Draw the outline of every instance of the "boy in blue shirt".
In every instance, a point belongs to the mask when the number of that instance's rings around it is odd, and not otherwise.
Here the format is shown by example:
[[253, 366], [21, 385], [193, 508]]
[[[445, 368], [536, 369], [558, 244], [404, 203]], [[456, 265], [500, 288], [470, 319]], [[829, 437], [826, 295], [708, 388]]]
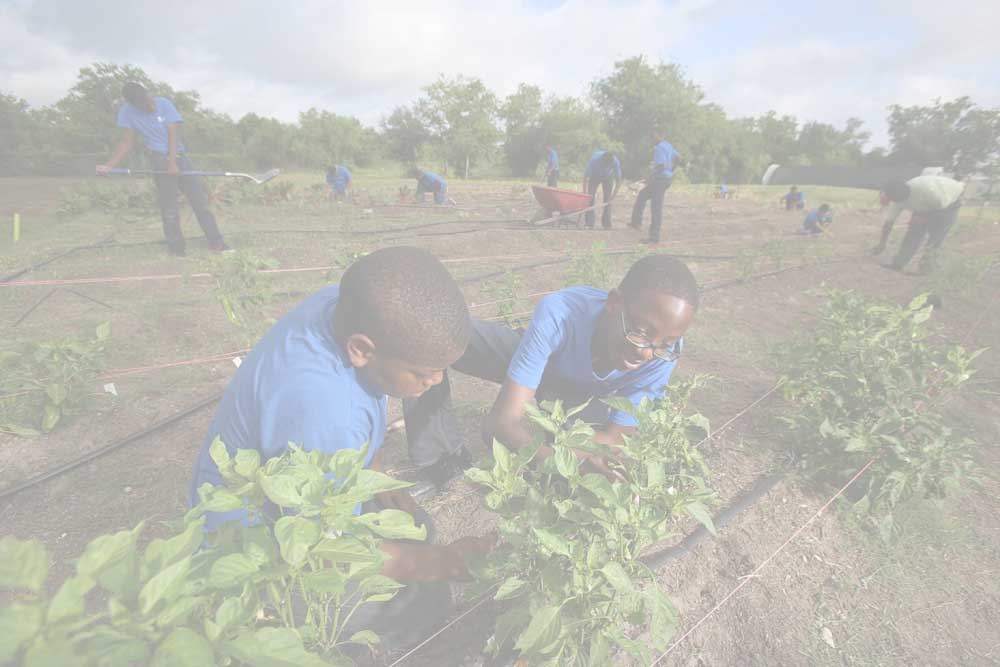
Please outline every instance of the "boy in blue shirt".
[[345, 165], [330, 165], [326, 172], [326, 181], [330, 189], [330, 200], [339, 202], [344, 200], [352, 182], [352, 175]]
[[788, 193], [785, 194], [781, 199], [784, 204], [786, 210], [803, 210], [805, 207], [805, 196], [804, 192], [798, 190], [797, 185], [792, 185]]
[[417, 187], [415, 196], [418, 201], [423, 201], [424, 194], [428, 192], [433, 193], [433, 197], [434, 203], [439, 205], [447, 203], [447, 184], [443, 178], [432, 172], [423, 170], [419, 168], [415, 168], [412, 173], [413, 177], [417, 180]]
[[[290, 442], [326, 453], [369, 445], [367, 467], [382, 469], [382, 447], [387, 421], [387, 396], [416, 397], [442, 380], [444, 369], [463, 354], [472, 328], [464, 296], [444, 266], [426, 250], [409, 247], [380, 249], [358, 260], [345, 272], [340, 284], [324, 288], [291, 311], [269, 330], [243, 362], [225, 392], [199, 452], [190, 489], [190, 504], [198, 502], [197, 488], [205, 483], [221, 484], [222, 478], [208, 451], [215, 437], [221, 439], [232, 456], [237, 449], [257, 449], [263, 462], [284, 452]], [[485, 549], [482, 540], [465, 538], [446, 546], [423, 543], [384, 541], [381, 548], [390, 556], [381, 573], [408, 585], [402, 597], [371, 609], [370, 630], [377, 626], [381, 615], [400, 615], [400, 604], [420, 611], [421, 630], [431, 630], [447, 615], [448, 589], [445, 580], [467, 578], [464, 555]], [[377, 496], [379, 506], [410, 512], [431, 531], [428, 518], [405, 491], [393, 491]], [[244, 511], [207, 514], [206, 530], [213, 530], [223, 521], [248, 520]], [[384, 645], [395, 633], [413, 634], [413, 628], [377, 628]]]
[[559, 161], [557, 151], [550, 145], [546, 145], [545, 149], [547, 153], [547, 161], [545, 175], [547, 187], [558, 187], [559, 169]]
[[[451, 366], [458, 371], [501, 384], [500, 393], [482, 426], [483, 441], [491, 443], [494, 438], [512, 448], [528, 446], [535, 436], [524, 420], [525, 407], [530, 401], [562, 399], [569, 407], [604, 397], [622, 396], [637, 404], [644, 398], [661, 398], [683, 348], [683, 335], [692, 323], [700, 300], [696, 280], [683, 262], [668, 256], [650, 255], [635, 262], [617, 289], [607, 291], [585, 286], [566, 288], [545, 297], [538, 303], [528, 329], [522, 333], [496, 323], [474, 320], [472, 337], [464, 355]], [[424, 473], [426, 484], [442, 485], [460, 464], [461, 438], [451, 407], [448, 377], [417, 399], [403, 401], [411, 448], [456, 453]], [[635, 418], [595, 400], [577, 417], [596, 425], [596, 441], [613, 446], [621, 443], [621, 437], [635, 429]], [[607, 473], [606, 463], [590, 455], [579, 454], [593, 469]], [[540, 456], [549, 455], [545, 447]]]
[[[593, 153], [586, 167], [583, 180], [582, 190], [591, 196], [591, 206], [596, 206], [596, 192], [599, 186], [603, 189], [603, 198], [602, 227], [609, 230], [612, 225], [611, 201], [615, 198], [621, 185], [622, 175], [620, 162], [615, 153], [598, 150]], [[585, 215], [585, 223], [588, 228], [595, 228], [595, 210], [590, 210]]]
[[808, 234], [819, 234], [824, 232], [826, 227], [833, 222], [832, 210], [829, 204], [825, 203], [808, 213], [803, 223], [803, 233]]
[[154, 175], [165, 238], [170, 252], [178, 256], [185, 256], [185, 240], [180, 225], [178, 190], [184, 193], [189, 201], [211, 249], [220, 252], [230, 250], [219, 230], [214, 216], [209, 208], [209, 198], [199, 178], [185, 173], [195, 169], [185, 154], [185, 147], [180, 138], [179, 126], [184, 121], [174, 105], [164, 97], [152, 97], [141, 84], [129, 81], [121, 88], [125, 104], [119, 109], [117, 123], [124, 131], [111, 159], [96, 168], [98, 174], [105, 174], [120, 163], [134, 148], [136, 134], [141, 137], [150, 157], [153, 170], [165, 173]]
[[671, 185], [674, 171], [679, 161], [679, 154], [659, 131], [654, 137], [653, 161], [651, 174], [647, 179], [646, 184], [638, 193], [633, 209], [630, 227], [639, 230], [642, 226], [642, 219], [647, 202], [651, 202], [651, 213], [650, 236], [641, 242], [653, 245], [660, 243], [660, 233], [662, 224], [663, 206], [666, 191]]

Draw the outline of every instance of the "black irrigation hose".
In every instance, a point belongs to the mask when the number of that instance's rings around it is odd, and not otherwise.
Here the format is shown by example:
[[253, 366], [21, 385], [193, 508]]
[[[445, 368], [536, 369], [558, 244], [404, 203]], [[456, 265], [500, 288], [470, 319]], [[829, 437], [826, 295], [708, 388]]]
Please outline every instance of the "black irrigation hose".
[[4, 500], [29, 488], [76, 469], [85, 464], [141, 439], [198, 411], [220, 400], [224, 392], [221, 391], [148, 426], [117, 441], [110, 443], [65, 464], [53, 468], [41, 474], [15, 485], [0, 492], [0, 500]]
[[[755, 504], [769, 492], [786, 477], [786, 472], [782, 471], [765, 475], [757, 479], [747, 491], [737, 497], [724, 509], [717, 514], [712, 520], [717, 533], [736, 516]], [[711, 534], [703, 525], [684, 538], [681, 542], [674, 546], [642, 556], [639, 560], [654, 570], [675, 559], [687, 554], [698, 544]]]
[[10, 282], [24, 274], [45, 266], [71, 254], [79, 250], [97, 248], [108, 245], [115, 234], [114, 232], [103, 239], [93, 244], [77, 246], [68, 249], [48, 258], [48, 259], [36, 263], [0, 278], [0, 282]]

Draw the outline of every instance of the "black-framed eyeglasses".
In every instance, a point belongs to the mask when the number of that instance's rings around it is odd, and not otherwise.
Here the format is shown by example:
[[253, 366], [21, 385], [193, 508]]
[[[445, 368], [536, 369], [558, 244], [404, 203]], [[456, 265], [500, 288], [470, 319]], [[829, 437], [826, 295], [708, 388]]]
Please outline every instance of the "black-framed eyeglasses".
[[632, 331], [627, 323], [624, 310], [621, 311], [621, 318], [624, 338], [631, 345], [639, 350], [652, 350], [653, 356], [659, 359], [670, 362], [675, 361], [680, 358], [682, 348], [679, 340], [666, 345], [656, 346], [649, 340], [647, 335], [643, 333]]

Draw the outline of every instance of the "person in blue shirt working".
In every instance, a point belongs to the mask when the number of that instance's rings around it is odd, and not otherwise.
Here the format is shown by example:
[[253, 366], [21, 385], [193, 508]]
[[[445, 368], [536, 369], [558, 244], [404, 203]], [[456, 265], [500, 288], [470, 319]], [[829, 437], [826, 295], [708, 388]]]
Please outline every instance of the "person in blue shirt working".
[[786, 210], [803, 210], [805, 207], [805, 193], [801, 191], [793, 184], [788, 192], [780, 199], [784, 204]]
[[547, 159], [545, 175], [547, 187], [558, 187], [559, 169], [559, 159], [555, 148], [550, 145], [546, 145], [545, 149], [547, 153]]
[[670, 143], [666, 141], [662, 133], [657, 133], [654, 137], [653, 162], [651, 174], [647, 179], [646, 184], [639, 192], [633, 208], [630, 226], [635, 229], [642, 229], [642, 219], [647, 201], [651, 203], [651, 220], [649, 232], [649, 237], [641, 242], [654, 245], [660, 242], [660, 236], [663, 212], [663, 204], [666, 191], [671, 185], [674, 171], [679, 161], [679, 154]]
[[445, 204], [447, 200], [447, 184], [443, 178], [432, 172], [423, 170], [419, 168], [414, 168], [412, 175], [417, 181], [417, 187], [415, 196], [418, 201], [422, 201], [425, 193], [429, 192], [433, 193], [434, 204]]
[[[699, 304], [699, 287], [687, 266], [675, 257], [651, 255], [636, 261], [618, 287], [609, 291], [585, 286], [565, 288], [543, 298], [534, 310], [530, 326], [522, 333], [497, 323], [475, 320], [469, 346], [452, 368], [463, 373], [501, 384], [499, 395], [482, 425], [482, 436], [487, 445], [495, 439], [516, 449], [531, 444], [534, 435], [525, 422], [525, 405], [535, 400], [563, 400], [567, 406], [578, 406], [592, 399], [613, 396], [626, 397], [636, 405], [644, 398], [661, 398], [683, 349], [683, 335], [692, 323]], [[411, 447], [452, 453], [446, 465], [436, 466], [423, 474], [425, 484], [443, 485], [461, 466], [462, 437], [451, 407], [448, 377], [418, 398], [404, 401], [407, 432]], [[577, 418], [596, 425], [596, 441], [614, 446], [637, 425], [632, 415], [612, 409], [599, 400], [592, 400]], [[605, 461], [580, 453], [591, 469], [608, 474]]]
[[[426, 250], [403, 246], [378, 250], [354, 262], [344, 274], [340, 284], [323, 288], [286, 315], [263, 336], [241, 365], [226, 390], [198, 454], [190, 489], [190, 504], [198, 503], [197, 489], [204, 483], [219, 485], [223, 480], [208, 451], [214, 439], [220, 438], [232, 456], [238, 448], [259, 450], [262, 462], [279, 455], [292, 443], [326, 453], [369, 446], [366, 466], [380, 470], [387, 419], [387, 396], [416, 397], [442, 380], [444, 369], [460, 357], [472, 330], [468, 309], [459, 287], [442, 264]], [[464, 555], [487, 548], [482, 539], [464, 538], [445, 546], [423, 543], [383, 541], [382, 548], [389, 557], [381, 573], [407, 585], [405, 596], [372, 610], [376, 627], [380, 613], [399, 615], [399, 605], [415, 605], [422, 630], [432, 630], [448, 612], [447, 580], [468, 578]], [[431, 531], [430, 519], [403, 489], [376, 496], [379, 507], [406, 510]], [[215, 530], [223, 521], [248, 520], [244, 511], [207, 514], [206, 530]], [[399, 633], [413, 635], [413, 628], [377, 628], [383, 644]]]
[[352, 175], [345, 165], [330, 165], [326, 172], [326, 181], [330, 189], [330, 201], [343, 201], [346, 197], [352, 182]]
[[833, 222], [832, 210], [829, 204], [824, 203], [816, 209], [810, 211], [807, 215], [803, 223], [803, 233], [808, 234], [819, 234], [824, 232], [829, 224]]
[[229, 250], [218, 228], [216, 220], [209, 207], [209, 199], [199, 177], [184, 174], [195, 169], [185, 153], [185, 146], [180, 140], [179, 126], [184, 121], [174, 105], [167, 98], [151, 96], [141, 84], [129, 81], [121, 90], [126, 103], [119, 109], [117, 123], [123, 130], [122, 136], [111, 158], [104, 164], [96, 167], [97, 174], [106, 174], [120, 163], [134, 148], [137, 133], [142, 139], [151, 159], [153, 171], [165, 172], [154, 176], [166, 242], [171, 253], [180, 256], [185, 256], [185, 240], [180, 225], [180, 215], [178, 203], [178, 190], [184, 193], [189, 201], [211, 249], [220, 252]]
[[[611, 202], [617, 194], [622, 181], [622, 175], [620, 161], [615, 153], [598, 150], [593, 153], [586, 167], [583, 180], [582, 190], [591, 196], [591, 206], [596, 205], [596, 193], [599, 186], [603, 189], [603, 198], [602, 227], [609, 230], [612, 225]], [[595, 228], [595, 210], [590, 210], [585, 215], [585, 223], [588, 228]]]

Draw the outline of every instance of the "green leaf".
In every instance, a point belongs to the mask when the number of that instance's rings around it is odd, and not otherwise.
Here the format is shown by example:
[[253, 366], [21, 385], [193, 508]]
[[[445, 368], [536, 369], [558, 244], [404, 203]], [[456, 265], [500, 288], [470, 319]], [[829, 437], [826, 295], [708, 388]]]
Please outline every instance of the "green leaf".
[[176, 628], [160, 643], [152, 657], [149, 667], [203, 667], [215, 665], [215, 654], [210, 643], [200, 634], [188, 628]]
[[272, 476], [261, 475], [259, 480], [262, 490], [271, 501], [280, 507], [296, 509], [302, 505], [302, 498], [298, 490], [299, 480], [289, 475], [280, 474]]
[[605, 667], [611, 663], [610, 654], [610, 645], [607, 639], [602, 633], [598, 632], [591, 637], [589, 651], [587, 667]]
[[577, 475], [580, 461], [570, 448], [561, 447], [556, 449], [554, 457], [557, 469], [560, 475], [568, 479], [574, 479]]
[[38, 437], [42, 432], [36, 429], [22, 426], [9, 422], [0, 423], [0, 431], [6, 431], [20, 437]]
[[631, 415], [636, 415], [637, 411], [636, 407], [631, 400], [625, 397], [611, 396], [600, 399], [601, 401], [615, 410]]
[[113, 534], [100, 536], [89, 543], [77, 563], [77, 571], [81, 574], [96, 578], [103, 571], [135, 554], [136, 541], [144, 526], [144, 522], [140, 522], [134, 529], [120, 531]]
[[218, 589], [226, 589], [241, 585], [258, 571], [258, 566], [256, 562], [242, 553], [225, 555], [213, 563], [210, 570], [209, 579], [210, 585]]
[[344, 593], [346, 589], [346, 580], [343, 574], [337, 569], [333, 567], [329, 567], [318, 570], [308, 572], [302, 575], [300, 580], [302, 584], [306, 589], [320, 594], [333, 595], [340, 595]]
[[216, 436], [213, 440], [209, 449], [209, 453], [212, 460], [220, 470], [231, 464], [231, 458], [225, 445], [220, 437]]
[[868, 449], [869, 442], [864, 439], [855, 437], [849, 439], [844, 449], [845, 452], [855, 452], [864, 451]]
[[707, 529], [713, 535], [717, 535], [716, 530], [711, 516], [704, 504], [695, 500], [684, 505], [684, 510]]
[[98, 341], [102, 341], [106, 340], [110, 337], [111, 331], [111, 324], [108, 320], [98, 325], [95, 329], [95, 334]]
[[53, 383], [46, 386], [45, 391], [46, 395], [54, 406], [59, 406], [64, 402], [68, 395], [68, 392], [64, 384]]
[[48, 557], [45, 547], [39, 542], [34, 540], [24, 541], [9, 537], [0, 538], [0, 590], [12, 590], [23, 589], [35, 592], [39, 592], [44, 584], [48, 573]]
[[650, 628], [650, 635], [656, 648], [661, 651], [665, 649], [669, 641], [677, 631], [679, 616], [671, 600], [660, 590], [653, 585], [644, 591], [652, 618]]
[[563, 538], [554, 534], [547, 530], [533, 527], [533, 531], [543, 546], [553, 553], [563, 555], [567, 557], [571, 555], [571, 548], [569, 542]]
[[70, 578], [65, 581], [52, 599], [47, 610], [46, 623], [53, 624], [66, 619], [83, 616], [85, 609], [85, 597], [96, 584], [94, 580], [85, 576], [80, 575]]
[[364, 543], [356, 538], [344, 536], [344, 537], [322, 539], [311, 551], [314, 556], [330, 563], [367, 563], [381, 560], [381, 552], [375, 552]]
[[404, 480], [398, 480], [379, 472], [368, 469], [362, 469], [357, 472], [356, 481], [353, 491], [357, 493], [360, 492], [368, 495], [372, 497], [379, 493], [411, 487], [413, 484]]
[[540, 608], [533, 613], [526, 629], [520, 634], [514, 648], [528, 656], [549, 646], [555, 642], [561, 632], [560, 615], [561, 608], [557, 606], [547, 606]]
[[58, 407], [47, 402], [44, 406], [44, 412], [41, 424], [42, 429], [44, 432], [48, 432], [54, 429], [61, 417], [61, 412]]
[[241, 449], [236, 452], [234, 459], [234, 469], [236, 473], [247, 479], [252, 479], [260, 466], [260, 452], [255, 449]]
[[311, 549], [319, 540], [321, 536], [321, 529], [318, 522], [299, 516], [286, 516], [277, 520], [274, 527], [274, 533], [277, 540], [282, 558], [290, 565], [295, 568], [299, 568], [304, 565]]
[[155, 622], [158, 627], [163, 628], [167, 628], [179, 625], [186, 624], [191, 615], [206, 605], [209, 600], [207, 596], [195, 596], [191, 597], [181, 597], [168, 604], [156, 617]]
[[380, 511], [376, 513], [367, 513], [358, 517], [358, 521], [369, 528], [373, 532], [383, 538], [390, 539], [426, 540], [426, 528], [422, 526], [418, 527], [414, 524], [413, 517], [407, 513], [399, 510], [390, 509]]
[[495, 600], [507, 600], [521, 595], [525, 590], [527, 586], [527, 582], [515, 576], [506, 579], [499, 587], [494, 597]]
[[4, 664], [13, 659], [19, 652], [22, 646], [32, 639], [41, 629], [43, 616], [41, 608], [36, 605], [30, 605], [19, 602], [13, 602], [0, 608], [0, 653], [0, 664]]
[[363, 630], [353, 634], [348, 641], [349, 643], [362, 644], [368, 646], [376, 645], [379, 641], [379, 637], [373, 632], [369, 630]]
[[182, 532], [168, 539], [155, 539], [151, 541], [144, 555], [144, 559], [147, 566], [152, 572], [157, 572], [183, 558], [194, 554], [204, 540], [204, 516], [188, 523]]
[[238, 597], [229, 597], [222, 602], [216, 611], [214, 622], [219, 632], [224, 632], [244, 622], [247, 614], [247, 609], [242, 599]]
[[631, 594], [635, 591], [631, 579], [625, 571], [621, 564], [615, 561], [610, 561], [603, 566], [600, 571], [606, 579], [618, 593], [625, 595]]
[[244, 632], [234, 640], [223, 643], [225, 652], [247, 667], [333, 667], [315, 654], [308, 651], [304, 648], [301, 637], [292, 629], [284, 628], [265, 628]]
[[161, 600], [170, 600], [175, 596], [185, 582], [191, 566], [191, 557], [188, 556], [167, 567], [147, 581], [140, 591], [138, 598], [140, 613], [147, 616]]
[[511, 472], [514, 469], [512, 457], [510, 452], [503, 444], [496, 440], [494, 440], [492, 449], [493, 451], [493, 456], [496, 466], [501, 470], [507, 473]]

